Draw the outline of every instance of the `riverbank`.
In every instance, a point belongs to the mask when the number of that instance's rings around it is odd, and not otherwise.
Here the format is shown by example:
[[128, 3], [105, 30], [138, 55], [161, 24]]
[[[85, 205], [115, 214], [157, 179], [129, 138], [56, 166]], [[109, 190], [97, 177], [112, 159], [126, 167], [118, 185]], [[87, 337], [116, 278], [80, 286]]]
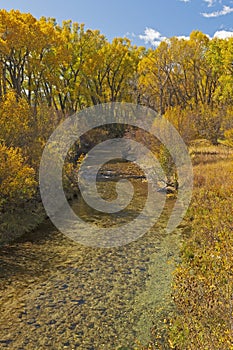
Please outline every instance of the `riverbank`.
[[233, 349], [233, 337], [232, 306], [233, 284], [232, 274], [233, 268], [232, 212], [233, 204], [233, 150], [224, 146], [204, 147], [199, 145], [193, 153], [194, 159], [194, 189], [192, 203], [187, 217], [190, 222], [191, 232], [182, 249], [182, 261], [176, 271], [173, 284], [173, 294], [177, 312], [173, 319], [170, 336], [171, 348], [179, 350], [190, 349], [196, 348], [209, 350], [216, 349], [226, 350]]
[[[219, 147], [208, 156], [208, 150], [201, 152], [198, 147], [196, 162], [194, 167], [195, 179], [194, 195], [191, 208], [184, 223], [171, 235], [166, 235], [163, 230], [173, 206], [174, 200], [168, 200], [162, 216], [156, 226], [140, 239], [126, 246], [112, 249], [94, 249], [82, 246], [70, 240], [58, 232], [47, 219], [39, 229], [1, 248], [0, 286], [1, 294], [0, 304], [1, 308], [1, 336], [0, 341], [1, 347], [12, 350], [27, 349], [81, 349], [85, 350], [114, 349], [139, 349], [138, 341], [143, 344], [141, 348], [148, 349], [146, 344], [150, 342], [150, 349], [191, 349], [188, 344], [190, 335], [197, 341], [194, 324], [200, 325], [195, 318], [195, 306], [191, 311], [187, 301], [198, 296], [193, 291], [187, 272], [191, 273], [194, 283], [198, 282], [199, 269], [207, 269], [207, 263], [213, 247], [207, 244], [206, 226], [215, 227], [220, 215], [223, 223], [230, 211], [232, 187], [232, 155], [223, 148]], [[174, 282], [174, 302], [171, 297], [172, 273], [180, 261], [180, 246], [183, 245], [181, 264], [177, 270]], [[139, 184], [138, 193], [145, 191], [146, 183], [140, 178], [132, 180]], [[204, 254], [199, 242], [204, 242], [206, 260], [197, 260]], [[74, 210], [81, 207], [78, 198], [74, 205]], [[221, 274], [226, 272], [226, 265], [221, 265], [222, 271], [217, 271]], [[209, 205], [213, 213], [218, 213], [213, 222]], [[174, 305], [180, 313], [174, 316]], [[212, 275], [211, 284], [216, 276], [209, 274], [207, 282]], [[212, 286], [207, 283], [203, 290]], [[142, 205], [139, 194], [138, 205]], [[208, 306], [208, 298], [204, 301]], [[192, 227], [191, 234], [188, 226]]]

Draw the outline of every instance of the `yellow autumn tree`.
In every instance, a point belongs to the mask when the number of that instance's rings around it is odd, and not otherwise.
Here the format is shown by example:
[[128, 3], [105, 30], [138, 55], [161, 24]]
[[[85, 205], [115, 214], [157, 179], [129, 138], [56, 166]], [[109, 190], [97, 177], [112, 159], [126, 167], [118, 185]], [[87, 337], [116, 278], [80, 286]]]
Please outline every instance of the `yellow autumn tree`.
[[18, 97], [15, 91], [9, 90], [5, 96], [0, 103], [0, 140], [5, 142], [6, 146], [22, 147], [26, 146], [29, 136], [30, 132], [31, 113], [31, 109], [27, 102], [24, 98]]
[[93, 51], [92, 55], [89, 55], [83, 66], [83, 72], [86, 89], [86, 94], [89, 95], [89, 99], [92, 104], [111, 102], [118, 102], [125, 101], [130, 102], [134, 100], [135, 78], [136, 78], [137, 68], [142, 50], [143, 49], [134, 47], [128, 39], [116, 38], [110, 43], [104, 40], [98, 48], [99, 49]]
[[18, 205], [22, 202], [26, 200], [31, 199], [35, 192], [37, 184], [35, 180], [35, 171], [31, 167], [27, 165], [24, 157], [20, 148], [7, 147], [6, 145], [0, 143], [0, 165], [1, 163], [0, 172], [0, 207], [8, 210], [13, 207]]

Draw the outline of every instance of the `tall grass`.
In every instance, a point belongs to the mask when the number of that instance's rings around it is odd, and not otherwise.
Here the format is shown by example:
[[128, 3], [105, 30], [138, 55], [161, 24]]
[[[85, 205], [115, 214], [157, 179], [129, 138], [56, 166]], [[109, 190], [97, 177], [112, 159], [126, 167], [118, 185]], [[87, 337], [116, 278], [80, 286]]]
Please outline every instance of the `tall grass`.
[[210, 350], [218, 349], [225, 350], [233, 349], [233, 151], [222, 146], [210, 147], [200, 145], [193, 151], [194, 159], [194, 190], [192, 204], [187, 218], [191, 227], [191, 233], [182, 250], [182, 262], [175, 271], [173, 287], [174, 294], [173, 296], [177, 310], [170, 329], [170, 345], [172, 349], [187, 350], [197, 349]]

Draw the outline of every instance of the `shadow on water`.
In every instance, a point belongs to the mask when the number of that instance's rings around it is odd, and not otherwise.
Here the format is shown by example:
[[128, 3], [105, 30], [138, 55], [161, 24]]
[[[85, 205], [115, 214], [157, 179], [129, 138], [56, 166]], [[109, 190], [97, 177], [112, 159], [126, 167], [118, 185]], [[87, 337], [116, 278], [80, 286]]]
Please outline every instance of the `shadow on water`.
[[[155, 321], [158, 325], [166, 310], [171, 310], [170, 288], [172, 272], [179, 255], [179, 248], [182, 238], [182, 230], [178, 229], [170, 235], [165, 234], [164, 228], [174, 204], [174, 200], [168, 200], [160, 219], [154, 227], [142, 237], [136, 241], [122, 247], [105, 249], [86, 247], [72, 241], [58, 232], [48, 220], [35, 231], [26, 235], [13, 244], [1, 248], [0, 252], [1, 314], [0, 326], [1, 330], [0, 342], [4, 349], [56, 349], [108, 350], [122, 348], [132, 349], [136, 339], [140, 339], [144, 344], [150, 340], [151, 329]], [[146, 185], [141, 179], [132, 179], [136, 182], [137, 194], [134, 199], [133, 207], [122, 213], [122, 218], [116, 215], [114, 220], [130, 219], [136, 215], [142, 206]], [[73, 208], [84, 218], [96, 223], [108, 224], [114, 219], [105, 215], [99, 216], [82, 202], [80, 198], [73, 203]], [[111, 185], [107, 191], [112, 191]]]
[[44, 268], [48, 266], [48, 264], [52, 257], [52, 250], [47, 249], [47, 254], [45, 254], [44, 248], [50, 241], [52, 246], [52, 244], [59, 234], [59, 233], [55, 231], [54, 227], [50, 221], [51, 220], [46, 220], [38, 229], [30, 233], [26, 234], [12, 243], [4, 245], [0, 249], [0, 285], [4, 284], [7, 279], [11, 279], [14, 275], [15, 278], [20, 278], [20, 276], [25, 279], [27, 275], [30, 276], [37, 276], [38, 278], [39, 273], [43, 274]]

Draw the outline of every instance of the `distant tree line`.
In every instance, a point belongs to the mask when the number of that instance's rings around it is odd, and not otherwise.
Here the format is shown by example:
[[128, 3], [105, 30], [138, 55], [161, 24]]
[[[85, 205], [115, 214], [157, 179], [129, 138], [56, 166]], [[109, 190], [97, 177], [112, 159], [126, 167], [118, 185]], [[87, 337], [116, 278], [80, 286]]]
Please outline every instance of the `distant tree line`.
[[[5, 214], [13, 212], [21, 205], [32, 212], [31, 205], [38, 193], [38, 169], [42, 150], [49, 136], [59, 123], [68, 116], [90, 106], [111, 101], [137, 103], [149, 107], [169, 119], [173, 123], [187, 143], [194, 138], [206, 138], [216, 144], [222, 139], [229, 144], [233, 145], [233, 38], [225, 39], [210, 39], [199, 31], [192, 32], [189, 40], [181, 39], [174, 37], [161, 43], [157, 48], [147, 50], [143, 47], [133, 46], [128, 38], [114, 38], [111, 43], [97, 30], [85, 30], [84, 25], [67, 20], [61, 26], [52, 18], [35, 19], [31, 14], [22, 13], [17, 10], [0, 10], [0, 158], [1, 162], [0, 173], [0, 211], [4, 214], [0, 220], [0, 233], [8, 231]], [[34, 206], [33, 213], [38, 216], [35, 221], [40, 217]], [[22, 174], [16, 169], [21, 169]]]

